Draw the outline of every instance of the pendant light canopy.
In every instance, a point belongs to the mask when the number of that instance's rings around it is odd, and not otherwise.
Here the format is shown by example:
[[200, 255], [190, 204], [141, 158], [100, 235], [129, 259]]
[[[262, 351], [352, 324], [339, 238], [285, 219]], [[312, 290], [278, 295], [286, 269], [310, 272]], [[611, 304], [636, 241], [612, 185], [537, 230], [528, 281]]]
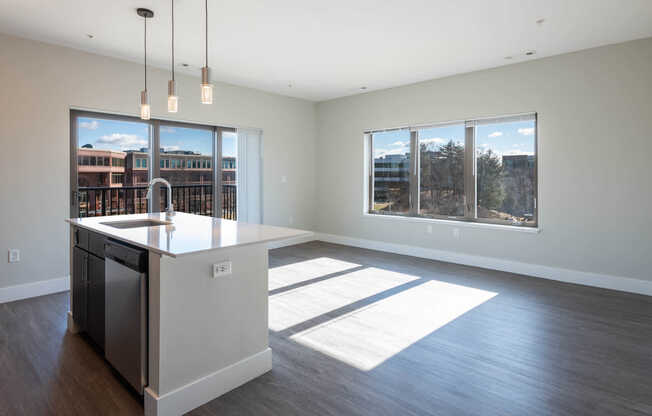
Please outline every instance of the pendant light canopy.
[[140, 16], [144, 18], [144, 86], [144, 90], [140, 94], [140, 101], [141, 119], [145, 120], [149, 120], [151, 116], [151, 113], [149, 101], [149, 95], [147, 89], [147, 19], [151, 18], [155, 15], [151, 10], [143, 8], [138, 8], [136, 13]]
[[171, 30], [172, 34], [171, 47], [171, 71], [172, 79], [168, 83], [168, 112], [173, 113], [178, 112], [178, 97], [176, 93], [175, 78], [174, 53], [174, 0], [171, 0]]
[[208, 7], [207, 9], [208, 0], [205, 0], [205, 66], [201, 70], [201, 104], [212, 104], [213, 100], [213, 86], [210, 82], [210, 76], [208, 64]]

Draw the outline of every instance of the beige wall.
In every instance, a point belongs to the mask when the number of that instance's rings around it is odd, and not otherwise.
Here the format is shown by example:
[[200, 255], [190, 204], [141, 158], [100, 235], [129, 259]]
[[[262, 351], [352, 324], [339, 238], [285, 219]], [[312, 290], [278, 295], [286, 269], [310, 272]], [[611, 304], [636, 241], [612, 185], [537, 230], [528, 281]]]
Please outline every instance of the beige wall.
[[[117, 113], [138, 115], [138, 95], [143, 86], [141, 65], [0, 34], [0, 202], [0, 283], [1, 287], [63, 277], [69, 274], [68, 259], [67, 226], [63, 221], [69, 214], [69, 110], [71, 106]], [[315, 105], [310, 102], [219, 83], [215, 87], [215, 102], [211, 107], [199, 104], [199, 78], [177, 76], [180, 111], [175, 117], [168, 117], [166, 102], [168, 71], [152, 70], [148, 78], [153, 117], [161, 117], [219, 125], [253, 127], [263, 129], [263, 195], [264, 223], [287, 226], [291, 216], [296, 227], [312, 230], [315, 195], [314, 151]], [[21, 262], [7, 264], [7, 248], [20, 248]], [[287, 176], [287, 183], [281, 183], [281, 176]]]
[[[652, 93], [652, 39], [637, 41], [375, 92], [323, 102], [317, 105], [317, 180], [318, 196], [317, 231], [327, 233], [414, 246], [494, 259], [503, 259], [530, 264], [647, 280], [652, 280]], [[460, 227], [460, 239], [453, 238], [454, 224], [433, 223], [433, 232], [429, 235], [425, 222], [363, 217], [363, 130], [525, 112], [538, 111], [540, 151], [540, 233], [533, 234], [509, 230]]]
[[[222, 125], [256, 127], [264, 129], [263, 196], [265, 224], [287, 225], [293, 216], [294, 226], [337, 235], [395, 243], [474, 256], [652, 281], [651, 167], [652, 144], [652, 38], [329, 101], [317, 104], [225, 84], [216, 84], [214, 106], [199, 105], [196, 78], [179, 76], [180, 110], [175, 119]], [[0, 259], [0, 288], [68, 275], [67, 234], [63, 219], [69, 215], [69, 110], [70, 106], [136, 115], [138, 93], [142, 88], [142, 65], [7, 36], [0, 35], [0, 192], [0, 249], [5, 257], [8, 248], [21, 248], [21, 263], [10, 264]], [[454, 224], [433, 223], [433, 233], [429, 234], [425, 223], [363, 217], [363, 130], [522, 112], [537, 111], [539, 115], [540, 165], [540, 234], [529, 234], [516, 231], [461, 227]], [[154, 117], [169, 117], [165, 111], [167, 71], [151, 70], [150, 87]], [[453, 238], [453, 228], [460, 228], [460, 239]]]

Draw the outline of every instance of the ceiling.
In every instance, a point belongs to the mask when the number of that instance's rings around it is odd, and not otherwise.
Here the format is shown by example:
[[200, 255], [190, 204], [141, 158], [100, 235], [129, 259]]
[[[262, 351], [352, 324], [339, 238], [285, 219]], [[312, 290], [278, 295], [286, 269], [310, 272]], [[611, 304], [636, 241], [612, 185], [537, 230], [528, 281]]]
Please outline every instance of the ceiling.
[[[386, 88], [609, 44], [652, 36], [652, 0], [331, 0], [327, 2], [310, 0], [209, 0], [209, 62], [214, 80], [317, 101]], [[143, 60], [143, 22], [135, 13], [137, 6], [150, 8], [156, 13], [150, 24], [149, 58], [155, 67], [170, 68], [170, 0], [0, 0], [0, 31], [20, 36], [138, 62]], [[204, 59], [203, 0], [176, 0], [176, 61], [180, 72], [198, 75]], [[536, 50], [535, 56], [525, 56], [526, 50]], [[180, 63], [190, 64], [189, 68], [181, 68]]]

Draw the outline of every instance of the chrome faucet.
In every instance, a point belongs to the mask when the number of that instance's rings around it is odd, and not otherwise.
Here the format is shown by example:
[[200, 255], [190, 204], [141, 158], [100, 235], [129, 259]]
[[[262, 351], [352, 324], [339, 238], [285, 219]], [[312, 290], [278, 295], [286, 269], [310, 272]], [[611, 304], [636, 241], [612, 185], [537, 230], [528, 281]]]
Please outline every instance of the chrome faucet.
[[166, 185], [168, 189], [167, 190], [167, 203], [165, 213], [166, 211], [166, 216], [174, 216], [175, 212], [174, 213], [174, 208], [172, 202], [172, 191], [170, 183], [166, 179], [160, 178], [155, 178], [151, 180], [148, 186], [148, 189], [146, 197], [151, 203], [152, 187], [157, 183], [161, 183]]

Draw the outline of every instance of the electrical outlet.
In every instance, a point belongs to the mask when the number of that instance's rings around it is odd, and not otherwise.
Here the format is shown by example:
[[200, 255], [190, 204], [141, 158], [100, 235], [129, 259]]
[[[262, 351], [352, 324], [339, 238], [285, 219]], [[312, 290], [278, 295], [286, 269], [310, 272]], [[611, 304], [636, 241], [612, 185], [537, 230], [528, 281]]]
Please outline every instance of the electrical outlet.
[[232, 262], [227, 260], [219, 263], [213, 264], [213, 278], [217, 278], [223, 276], [231, 275], [232, 271]]
[[18, 249], [9, 249], [8, 256], [8, 262], [11, 263], [15, 263], [20, 261], [20, 250]]
[[427, 225], [427, 233], [432, 234], [432, 230], [433, 231], [432, 225]]
[[283, 175], [282, 177], [281, 175], [281, 183], [287, 183], [287, 176]]
[[459, 228], [454, 228], [453, 231], [453, 236], [455, 239], [459, 239], [460, 237], [460, 232]]

